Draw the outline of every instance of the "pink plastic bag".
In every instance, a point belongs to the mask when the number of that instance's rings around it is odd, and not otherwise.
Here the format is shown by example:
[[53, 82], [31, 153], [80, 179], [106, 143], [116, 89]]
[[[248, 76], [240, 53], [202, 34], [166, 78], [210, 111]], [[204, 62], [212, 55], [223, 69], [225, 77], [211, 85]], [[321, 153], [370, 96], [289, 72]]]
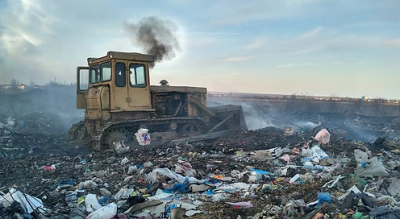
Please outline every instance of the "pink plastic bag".
[[287, 162], [288, 163], [290, 163], [290, 156], [287, 154], [286, 154], [282, 156], [281, 159]]
[[324, 144], [328, 144], [330, 141], [330, 133], [325, 129], [321, 129], [323, 130], [319, 131], [315, 137], [316, 141], [317, 139], [321, 145], [321, 143]]
[[54, 171], [56, 169], [55, 165], [51, 165], [53, 166], [44, 166], [44, 170], [49, 171]]

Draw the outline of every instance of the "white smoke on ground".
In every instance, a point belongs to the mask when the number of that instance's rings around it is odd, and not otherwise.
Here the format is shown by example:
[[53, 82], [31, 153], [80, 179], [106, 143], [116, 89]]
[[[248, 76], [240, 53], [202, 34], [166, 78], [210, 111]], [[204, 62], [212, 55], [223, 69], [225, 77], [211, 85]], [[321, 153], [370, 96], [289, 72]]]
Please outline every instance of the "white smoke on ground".
[[208, 106], [229, 105], [227, 104], [236, 105], [241, 105], [242, 109], [248, 130], [254, 130], [261, 129], [267, 127], [277, 127], [273, 122], [273, 114], [276, 111], [269, 107], [268, 101], [266, 101], [262, 104], [258, 103], [258, 107], [256, 107], [250, 102], [246, 102], [234, 100], [219, 99], [217, 100], [213, 100], [208, 102]]
[[266, 110], [268, 109], [262, 110], [258, 109], [248, 103], [241, 103], [242, 108], [246, 122], [246, 124], [249, 130], [255, 130], [267, 127], [275, 126], [273, 122], [272, 123], [272, 118], [270, 114], [271, 113]]

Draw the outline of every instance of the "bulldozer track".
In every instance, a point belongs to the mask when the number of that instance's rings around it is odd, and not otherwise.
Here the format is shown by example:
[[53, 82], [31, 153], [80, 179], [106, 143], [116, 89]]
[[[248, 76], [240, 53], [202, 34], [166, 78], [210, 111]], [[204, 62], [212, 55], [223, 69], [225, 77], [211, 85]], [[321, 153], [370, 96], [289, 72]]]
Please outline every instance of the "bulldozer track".
[[133, 127], [143, 125], [165, 125], [170, 124], [174, 122], [178, 124], [191, 124], [196, 125], [200, 127], [205, 130], [205, 131], [209, 129], [208, 123], [206, 122], [204, 118], [198, 117], [176, 117], [172, 118], [165, 118], [149, 119], [145, 119], [127, 120], [116, 122], [109, 122], [104, 124], [100, 129], [96, 130], [96, 135], [91, 138], [91, 142], [94, 150], [100, 150], [102, 145], [104, 142], [103, 136], [104, 137], [110, 129], [120, 129]]

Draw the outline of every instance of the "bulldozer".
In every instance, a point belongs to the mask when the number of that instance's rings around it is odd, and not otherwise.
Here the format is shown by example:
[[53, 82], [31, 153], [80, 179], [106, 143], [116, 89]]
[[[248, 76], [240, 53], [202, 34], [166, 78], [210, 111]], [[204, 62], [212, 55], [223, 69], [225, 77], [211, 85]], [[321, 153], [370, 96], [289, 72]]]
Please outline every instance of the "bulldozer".
[[135, 134], [140, 129], [147, 129], [151, 134], [151, 146], [164, 145], [180, 139], [192, 139], [205, 140], [219, 137], [228, 130], [247, 129], [241, 106], [237, 105], [227, 105], [207, 107], [207, 89], [202, 87], [170, 86], [167, 80], [162, 80], [159, 85], [150, 85], [150, 70], [156, 60], [153, 55], [138, 53], [109, 51], [105, 57], [87, 59], [88, 66], [77, 67], [77, 84], [76, 108], [84, 110], [84, 120], [72, 125], [68, 133], [68, 140], [80, 145], [90, 145], [94, 151], [113, 149], [116, 142], [123, 142], [128, 144], [139, 146]]

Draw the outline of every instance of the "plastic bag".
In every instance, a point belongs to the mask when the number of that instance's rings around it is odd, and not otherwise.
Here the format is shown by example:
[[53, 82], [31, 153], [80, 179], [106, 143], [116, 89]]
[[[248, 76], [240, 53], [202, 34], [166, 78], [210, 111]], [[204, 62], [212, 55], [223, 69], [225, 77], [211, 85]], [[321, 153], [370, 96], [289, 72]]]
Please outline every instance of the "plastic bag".
[[97, 183], [96, 183], [92, 180], [88, 180], [84, 182], [80, 182], [79, 185], [79, 189], [91, 188], [93, 189], [97, 187]]
[[315, 139], [319, 141], [320, 143], [324, 144], [328, 144], [330, 140], [330, 133], [325, 129], [321, 129], [323, 130], [319, 131], [315, 137]]
[[151, 142], [150, 133], [147, 132], [150, 130], [141, 128], [136, 132], [138, 133], [135, 133], [136, 138], [139, 144], [143, 146], [144, 145], [149, 145]]
[[391, 196], [396, 196], [400, 194], [400, 180], [396, 178], [392, 178], [392, 183], [390, 185], [387, 190], [388, 190], [389, 194], [393, 195]]
[[248, 182], [253, 183], [258, 181], [262, 179], [262, 175], [261, 174], [254, 171], [252, 173], [251, 171], [251, 176], [249, 177]]
[[317, 207], [321, 205], [324, 202], [332, 202], [332, 198], [330, 194], [328, 193], [319, 193], [317, 197], [318, 199], [318, 204], [316, 205]]
[[175, 172], [181, 174], [185, 174], [186, 177], [192, 177], [196, 175], [196, 172], [192, 167], [190, 163], [186, 161], [178, 160], [178, 162], [179, 163], [175, 164]]
[[31, 213], [38, 208], [42, 208], [43, 206], [43, 201], [38, 198], [31, 196], [27, 194], [23, 194], [23, 193], [12, 188], [9, 192], [3, 196], [0, 196], [0, 204], [1, 204], [5, 207], [9, 207], [13, 201], [16, 201], [20, 203], [24, 211], [30, 214]]
[[263, 150], [259, 150], [255, 152], [254, 157], [255, 160], [260, 161], [272, 160], [273, 159], [270, 151]]
[[232, 206], [236, 207], [245, 208], [245, 209], [253, 207], [253, 206], [250, 201], [246, 202], [235, 202], [237, 203], [229, 202], [224, 202]]
[[117, 213], [117, 205], [114, 203], [112, 203], [108, 205], [100, 208], [94, 212], [88, 215], [87, 218], [88, 219], [110, 219], [114, 217]]
[[377, 176], [387, 176], [389, 175], [385, 168], [381, 162], [379, 162], [377, 157], [372, 157], [374, 158], [369, 159], [365, 167], [363, 165], [359, 165], [355, 168], [354, 173], [359, 176], [364, 177], [372, 177], [370, 178]]
[[306, 157], [310, 157], [314, 154], [313, 153], [311, 149], [302, 149], [301, 154], [301, 156]]
[[85, 198], [86, 207], [86, 211], [90, 213], [91, 212], [95, 211], [103, 207], [98, 203], [98, 201], [96, 195], [92, 194], [88, 194]]
[[137, 171], [137, 166], [129, 166], [127, 174], [131, 175], [132, 174]]
[[134, 191], [134, 189], [129, 189], [123, 188], [119, 190], [117, 194], [112, 197], [116, 200], [127, 199], [128, 199]]
[[180, 183], [184, 183], [186, 179], [187, 178], [183, 176], [172, 171], [167, 168], [158, 168], [156, 169], [155, 169], [151, 172], [148, 174], [148, 178], [152, 183], [156, 183], [159, 182], [157, 175], [165, 176], [169, 178], [177, 180]]
[[125, 146], [123, 142], [121, 141], [117, 142], [114, 142], [115, 152], [116, 150], [117, 154], [120, 154], [129, 152], [129, 146]]
[[124, 165], [130, 162], [130, 160], [129, 159], [125, 157], [125, 158], [121, 160], [121, 165]]
[[329, 167], [324, 167], [324, 170], [328, 172], [332, 172], [334, 171], [342, 168], [342, 165], [339, 163], [335, 163], [335, 164]]
[[355, 151], [354, 149], [355, 159], [358, 163], [360, 163], [364, 168], [365, 166], [368, 161], [368, 155], [367, 153], [362, 151], [358, 149], [356, 149]]
[[329, 156], [317, 145], [316, 145], [311, 148], [311, 149], [313, 153], [313, 157], [315, 157], [319, 159], [319, 160], [329, 158]]

